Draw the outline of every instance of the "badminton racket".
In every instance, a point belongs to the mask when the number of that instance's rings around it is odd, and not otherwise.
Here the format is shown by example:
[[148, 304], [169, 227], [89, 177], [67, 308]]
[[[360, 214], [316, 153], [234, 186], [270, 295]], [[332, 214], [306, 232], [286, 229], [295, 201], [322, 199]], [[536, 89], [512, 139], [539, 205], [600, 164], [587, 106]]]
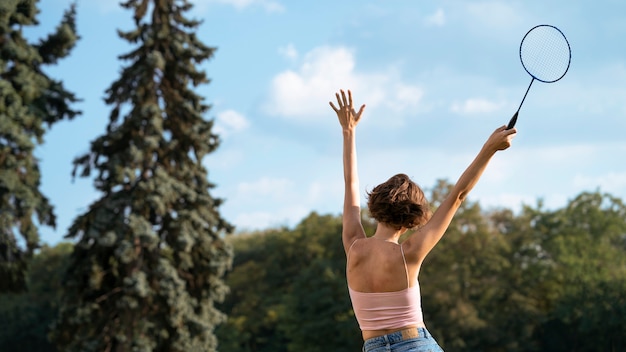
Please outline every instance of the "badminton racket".
[[554, 26], [545, 24], [533, 27], [526, 33], [521, 42], [519, 53], [522, 65], [528, 74], [532, 77], [531, 81], [517, 110], [507, 125], [507, 129], [513, 128], [517, 121], [519, 112], [534, 81], [536, 80], [545, 83], [553, 83], [558, 81], [565, 76], [569, 68], [571, 60], [571, 49], [569, 43], [561, 30]]

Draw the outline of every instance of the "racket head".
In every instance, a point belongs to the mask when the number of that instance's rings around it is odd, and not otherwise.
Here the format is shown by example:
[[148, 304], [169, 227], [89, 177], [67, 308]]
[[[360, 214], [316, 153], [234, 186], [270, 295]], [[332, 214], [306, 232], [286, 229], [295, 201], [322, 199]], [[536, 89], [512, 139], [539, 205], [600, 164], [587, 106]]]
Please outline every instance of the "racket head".
[[571, 48], [567, 39], [561, 30], [552, 25], [542, 24], [532, 28], [525, 34], [520, 45], [520, 60], [526, 72], [536, 80], [546, 83], [553, 83], [563, 78], [569, 69], [571, 61]]

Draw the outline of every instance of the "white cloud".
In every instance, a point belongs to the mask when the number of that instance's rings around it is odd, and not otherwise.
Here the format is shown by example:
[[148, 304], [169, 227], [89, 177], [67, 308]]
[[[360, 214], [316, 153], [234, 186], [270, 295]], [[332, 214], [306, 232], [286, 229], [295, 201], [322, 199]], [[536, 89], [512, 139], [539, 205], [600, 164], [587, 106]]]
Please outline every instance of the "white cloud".
[[309, 185], [307, 193], [306, 202], [312, 205], [319, 205], [320, 202], [327, 202], [333, 199], [333, 195], [337, 195], [336, 199], [340, 201], [342, 200], [344, 190], [343, 187], [343, 180], [340, 176], [333, 179], [333, 181], [324, 181], [318, 180], [314, 181]]
[[499, 30], [512, 27], [519, 24], [524, 23], [524, 14], [521, 8], [517, 7], [513, 4], [507, 3], [500, 1], [494, 0], [490, 1], [467, 2], [466, 12], [469, 18], [473, 19], [472, 23], [479, 23], [485, 26], [498, 28]]
[[446, 24], [446, 17], [444, 12], [443, 9], [439, 8], [436, 12], [426, 17], [425, 21], [424, 19], [424, 24], [427, 26], [435, 26], [440, 27]]
[[[512, 192], [510, 193], [501, 193], [482, 196], [478, 192], [474, 192], [468, 197], [473, 201], [478, 201], [483, 209], [496, 208], [506, 208], [515, 211], [519, 211], [522, 205], [527, 205], [532, 206], [536, 205], [538, 198], [528, 194], [520, 194]], [[550, 201], [545, 203], [555, 203], [557, 206], [564, 203], [565, 199], [559, 196], [557, 197], [550, 197]]]
[[578, 175], [574, 178], [573, 182], [575, 186], [589, 190], [593, 190], [599, 186], [602, 191], [611, 193], [614, 192], [616, 193], [625, 189], [626, 189], [626, 172], [612, 172], [607, 174], [595, 176]]
[[490, 113], [499, 110], [506, 105], [502, 103], [497, 103], [486, 99], [478, 98], [472, 98], [468, 99], [461, 103], [456, 102], [451, 105], [451, 111], [457, 113], [466, 114]]
[[548, 163], [562, 163], [565, 161], [577, 161], [578, 165], [583, 160], [593, 160], [594, 156], [599, 152], [598, 146], [590, 145], [558, 145], [560, 146], [544, 147], [540, 149], [528, 149], [528, 154], [525, 155], [526, 158], [534, 160], [541, 161]]
[[[514, 141], [510, 151], [504, 152], [492, 161], [473, 194], [480, 198], [480, 202], [497, 206], [503, 206], [518, 209], [521, 204], [535, 205], [537, 199], [542, 199], [545, 207], [554, 209], [566, 205], [569, 199], [582, 191], [593, 191], [599, 188], [603, 191], [618, 196], [626, 191], [626, 173], [617, 169], [618, 163], [613, 164], [605, 162], [612, 159], [614, 155], [623, 155], [626, 150], [626, 144], [614, 144], [598, 145], [584, 144], [531, 147], [525, 144], [526, 140]], [[508, 184], [508, 191], [504, 191], [502, 186]]]
[[201, 12], [205, 10], [208, 5], [217, 3], [226, 5], [231, 6], [238, 10], [243, 10], [250, 7], [258, 6], [263, 8], [267, 12], [271, 13], [284, 12], [285, 10], [284, 6], [277, 1], [267, 0], [191, 0], [192, 3], [198, 7], [197, 10]]
[[[235, 197], [228, 198], [227, 207], [237, 207], [238, 211], [234, 219], [229, 219], [240, 231], [260, 229], [282, 226], [293, 226], [297, 224], [313, 210], [325, 208], [331, 195], [341, 194], [343, 185], [342, 181], [334, 182], [323, 182], [319, 180], [312, 180], [308, 186], [298, 183], [298, 189], [295, 182], [286, 178], [278, 178], [264, 177], [255, 181], [239, 183]], [[337, 196], [337, 205], [342, 200], [341, 196]]]
[[310, 117], [327, 110], [328, 106], [321, 103], [330, 100], [334, 92], [343, 87], [355, 87], [357, 79], [354, 74], [354, 58], [351, 52], [345, 48], [320, 47], [306, 54], [303, 62], [297, 72], [290, 70], [285, 71], [277, 75], [272, 82], [270, 102], [266, 109], [273, 115], [296, 117]]
[[270, 212], [256, 211], [258, 212], [247, 212], [238, 214], [235, 218], [230, 220], [236, 227], [237, 231], [253, 231], [259, 229], [265, 229], [269, 227], [267, 225], [273, 224], [276, 220], [274, 213]]
[[299, 56], [298, 52], [293, 44], [289, 43], [287, 46], [278, 48], [278, 51], [280, 55], [290, 60], [296, 60]]
[[356, 60], [353, 52], [346, 47], [332, 47], [322, 46], [314, 49], [306, 54], [303, 58], [298, 69], [284, 71], [275, 76], [272, 82], [270, 96], [268, 101], [264, 108], [271, 115], [304, 121], [310, 120], [319, 123], [319, 116], [327, 115], [329, 110], [328, 101], [335, 101], [334, 94], [341, 89], [351, 89], [355, 95], [355, 103], [357, 107], [366, 102], [368, 110], [378, 107], [400, 112], [419, 107], [423, 93], [422, 87], [402, 82], [401, 76], [396, 68], [392, 66], [378, 72], [360, 72], [356, 70]]
[[284, 178], [269, 178], [265, 177], [253, 182], [244, 182], [239, 184], [237, 188], [238, 196], [244, 199], [253, 198], [261, 195], [266, 201], [271, 200], [278, 200], [289, 195], [292, 189], [294, 184], [291, 180]]
[[283, 226], [291, 227], [298, 223], [311, 212], [311, 209], [301, 206], [287, 206], [276, 210], [268, 211], [255, 211], [239, 213], [231, 222], [236, 226], [237, 231], [252, 231], [262, 229], [277, 228]]
[[415, 108], [422, 98], [424, 93], [422, 89], [416, 86], [408, 85], [400, 82], [393, 85], [395, 96], [392, 103], [392, 108], [399, 111], [403, 111], [408, 109]]
[[231, 134], [237, 132], [241, 131], [249, 127], [249, 122], [244, 116], [237, 112], [233, 110], [227, 110], [217, 114], [214, 132], [218, 134], [222, 137], [226, 137]]

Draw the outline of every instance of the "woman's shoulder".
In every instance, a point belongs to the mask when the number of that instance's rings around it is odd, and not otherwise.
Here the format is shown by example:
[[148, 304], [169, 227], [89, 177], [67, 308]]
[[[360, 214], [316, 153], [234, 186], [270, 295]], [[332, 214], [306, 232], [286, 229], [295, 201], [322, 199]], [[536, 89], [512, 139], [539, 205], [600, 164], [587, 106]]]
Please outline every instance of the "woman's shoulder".
[[354, 240], [350, 246], [348, 251], [349, 255], [350, 253], [359, 251], [364, 245], [368, 245], [365, 243], [369, 242], [369, 238], [367, 237], [362, 237], [364, 238], [359, 238]]
[[351, 258], [355, 258], [360, 257], [369, 256], [377, 245], [376, 240], [369, 237], [363, 237], [365, 238], [360, 238], [354, 241], [351, 245], [348, 252]]

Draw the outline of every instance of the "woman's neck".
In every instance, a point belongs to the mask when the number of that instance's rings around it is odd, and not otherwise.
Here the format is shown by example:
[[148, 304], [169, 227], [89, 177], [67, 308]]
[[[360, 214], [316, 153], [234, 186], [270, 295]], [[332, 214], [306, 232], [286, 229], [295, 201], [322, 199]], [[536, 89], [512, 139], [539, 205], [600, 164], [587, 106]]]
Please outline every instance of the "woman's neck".
[[375, 234], [371, 237], [381, 240], [398, 244], [400, 237], [407, 230], [403, 228], [397, 230], [387, 225], [382, 223], [378, 223], [377, 228]]

